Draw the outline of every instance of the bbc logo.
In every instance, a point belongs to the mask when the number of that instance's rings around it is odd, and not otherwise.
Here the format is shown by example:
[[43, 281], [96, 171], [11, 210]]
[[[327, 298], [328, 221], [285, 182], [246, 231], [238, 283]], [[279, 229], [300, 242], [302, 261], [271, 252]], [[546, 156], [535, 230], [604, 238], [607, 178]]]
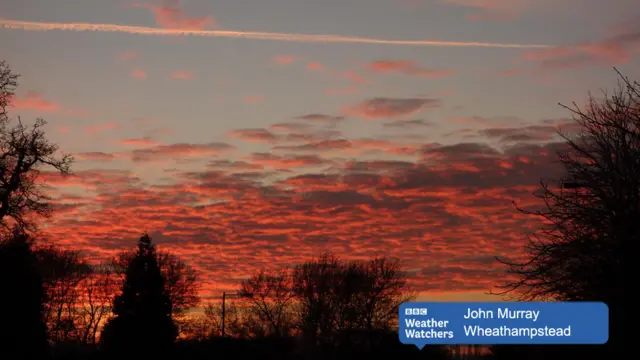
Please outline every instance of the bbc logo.
[[405, 315], [427, 315], [427, 308], [406, 308], [405, 311]]

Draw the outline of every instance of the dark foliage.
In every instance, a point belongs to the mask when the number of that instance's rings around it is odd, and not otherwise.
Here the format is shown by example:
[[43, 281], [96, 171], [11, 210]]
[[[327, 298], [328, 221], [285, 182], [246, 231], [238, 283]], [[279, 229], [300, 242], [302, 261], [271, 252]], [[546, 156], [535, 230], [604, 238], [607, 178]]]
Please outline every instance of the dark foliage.
[[0, 308], [2, 312], [0, 316], [0, 359], [22, 358], [27, 359], [42, 359], [49, 354], [46, 325], [44, 319], [44, 309], [45, 293], [39, 271], [37, 259], [32, 249], [32, 245], [30, 237], [17, 229], [9, 236], [0, 240], [0, 287], [3, 293], [0, 297]]
[[178, 334], [178, 329], [172, 318], [172, 306], [170, 297], [165, 288], [164, 281], [159, 265], [155, 248], [148, 235], [143, 235], [139, 241], [136, 256], [131, 259], [128, 265], [123, 285], [122, 293], [115, 298], [113, 306], [114, 317], [105, 325], [102, 336], [102, 345], [108, 354], [150, 356], [154, 354], [159, 354], [169, 351]]

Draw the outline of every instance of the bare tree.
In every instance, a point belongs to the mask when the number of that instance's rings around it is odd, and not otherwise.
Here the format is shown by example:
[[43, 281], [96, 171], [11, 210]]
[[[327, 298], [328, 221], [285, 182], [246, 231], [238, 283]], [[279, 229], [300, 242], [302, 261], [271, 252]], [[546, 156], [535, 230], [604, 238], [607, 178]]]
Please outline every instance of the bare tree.
[[39, 171], [44, 167], [49, 167], [64, 175], [69, 173], [70, 167], [73, 160], [70, 155], [57, 156], [58, 147], [48, 141], [42, 128], [47, 123], [42, 119], [37, 119], [32, 126], [25, 126], [18, 117], [18, 123], [13, 127], [8, 127], [10, 120], [7, 113], [7, 107], [11, 102], [17, 83], [18, 75], [12, 73], [8, 65], [4, 62], [0, 62], [0, 226], [6, 230], [16, 226], [32, 231], [36, 229], [35, 223], [28, 215], [33, 214], [47, 217], [52, 213], [48, 202], [49, 198], [40, 191], [38, 184]]
[[536, 194], [544, 204], [543, 210], [522, 211], [542, 218], [548, 225], [530, 238], [527, 248], [528, 260], [524, 262], [501, 261], [508, 266], [511, 274], [518, 279], [505, 285], [502, 294], [513, 292], [525, 300], [544, 299], [604, 301], [609, 305], [611, 319], [610, 346], [620, 349], [623, 342], [625, 307], [624, 294], [630, 282], [623, 279], [632, 253], [628, 244], [640, 236], [640, 138], [640, 84], [631, 82], [621, 76], [622, 81], [615, 93], [599, 102], [592, 98], [585, 109], [565, 107], [574, 113], [575, 122], [584, 130], [578, 137], [563, 136], [567, 147], [557, 155], [565, 170], [565, 176], [557, 182], [542, 181], [540, 191]]
[[77, 340], [79, 336], [78, 323], [79, 319], [78, 306], [84, 290], [83, 284], [87, 278], [91, 276], [92, 270], [85, 260], [81, 257], [79, 251], [62, 249], [53, 245], [41, 245], [34, 250], [38, 260], [39, 266], [43, 279], [43, 285], [46, 293], [45, 316], [50, 338], [55, 341]]
[[[266, 336], [263, 324], [259, 319], [257, 319], [254, 312], [250, 310], [250, 305], [244, 303], [243, 299], [230, 299], [225, 302], [225, 336], [236, 338], [253, 338]], [[222, 336], [221, 330], [222, 328], [222, 306], [221, 302], [213, 302], [205, 305], [204, 317], [204, 321], [206, 325], [208, 337]]]
[[8, 64], [4, 61], [0, 61], [0, 129], [4, 126], [8, 120], [8, 115], [6, 110], [14, 94], [15, 89], [18, 85], [18, 81], [19, 75], [12, 72]]
[[287, 270], [269, 273], [262, 270], [257, 273], [247, 280], [243, 281], [239, 294], [251, 303], [250, 310], [257, 320], [264, 325], [264, 334], [284, 336], [289, 334], [294, 326], [294, 315], [293, 311], [294, 299], [294, 294], [292, 289], [291, 277]]
[[402, 303], [414, 299], [416, 294], [407, 284], [407, 275], [403, 270], [399, 260], [379, 257], [362, 264], [365, 270], [362, 283], [361, 297], [363, 300], [362, 327], [369, 329], [391, 329], [397, 327], [397, 317], [399, 308]]
[[79, 337], [82, 342], [86, 344], [97, 344], [97, 336], [100, 328], [110, 317], [112, 313], [112, 304], [114, 297], [118, 292], [119, 280], [113, 272], [113, 267], [106, 264], [93, 267], [92, 275], [85, 279], [81, 287], [84, 292], [84, 296], [81, 296], [82, 304], [78, 307], [79, 319], [81, 332]]
[[319, 259], [305, 263], [296, 267], [293, 273], [293, 288], [296, 302], [300, 305], [300, 329], [312, 341], [332, 341], [338, 333], [354, 330], [391, 330], [397, 325], [397, 312], [401, 303], [412, 298], [414, 294], [406, 287], [406, 274], [402, 271], [398, 261], [385, 258], [378, 258], [368, 261], [357, 261], [347, 262], [341, 261], [332, 254], [324, 254]]

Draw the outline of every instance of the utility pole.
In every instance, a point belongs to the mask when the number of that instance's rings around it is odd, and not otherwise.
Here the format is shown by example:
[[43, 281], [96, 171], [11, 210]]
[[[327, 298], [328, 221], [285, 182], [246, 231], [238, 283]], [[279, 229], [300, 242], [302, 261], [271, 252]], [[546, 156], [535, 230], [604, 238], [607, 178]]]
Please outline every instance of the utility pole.
[[226, 336], [225, 330], [226, 310], [226, 298], [229, 297], [235, 297], [252, 296], [252, 294], [251, 293], [247, 293], [242, 295], [238, 293], [232, 294], [226, 294], [226, 292], [222, 292], [221, 321], [221, 336], [224, 337]]
[[222, 317], [221, 328], [222, 326], [221, 332], [221, 336], [224, 337], [225, 337], [225, 306], [226, 292], [223, 292], [222, 301]]

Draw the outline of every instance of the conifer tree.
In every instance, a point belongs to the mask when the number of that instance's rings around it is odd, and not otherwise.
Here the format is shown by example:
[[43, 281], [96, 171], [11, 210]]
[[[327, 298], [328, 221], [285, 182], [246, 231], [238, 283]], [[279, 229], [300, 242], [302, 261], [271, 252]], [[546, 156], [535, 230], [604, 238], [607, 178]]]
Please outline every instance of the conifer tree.
[[101, 340], [105, 351], [112, 353], [129, 354], [148, 357], [160, 353], [166, 354], [170, 349], [177, 336], [177, 327], [172, 318], [172, 305], [170, 297], [164, 286], [164, 280], [158, 262], [157, 252], [149, 236], [145, 234], [140, 238], [135, 256], [128, 262], [121, 294], [114, 299], [113, 312], [115, 316], [105, 325]]

